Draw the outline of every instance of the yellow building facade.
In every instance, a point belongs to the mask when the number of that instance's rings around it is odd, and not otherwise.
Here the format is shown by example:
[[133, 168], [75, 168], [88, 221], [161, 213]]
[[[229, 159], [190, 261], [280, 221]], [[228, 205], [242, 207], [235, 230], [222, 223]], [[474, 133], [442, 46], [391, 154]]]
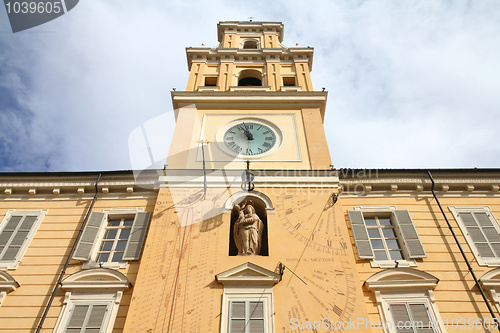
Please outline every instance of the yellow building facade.
[[287, 47], [282, 44], [284, 26], [278, 22], [220, 22], [217, 27], [219, 46], [186, 48], [189, 76], [186, 90], [171, 92], [177, 126], [164, 170], [80, 173], [0, 174], [0, 332], [383, 332], [388, 333], [427, 332], [496, 332], [493, 316], [499, 315], [500, 265], [500, 227], [495, 217], [500, 215], [500, 170], [389, 170], [333, 169], [323, 127], [327, 92], [314, 91], [311, 80], [313, 49], [309, 47]]

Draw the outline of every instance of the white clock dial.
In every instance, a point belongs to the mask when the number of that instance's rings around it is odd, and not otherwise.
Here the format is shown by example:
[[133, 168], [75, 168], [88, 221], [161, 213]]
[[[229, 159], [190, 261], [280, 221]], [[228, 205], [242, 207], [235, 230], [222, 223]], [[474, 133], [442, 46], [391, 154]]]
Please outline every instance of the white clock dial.
[[246, 121], [242, 120], [225, 131], [223, 138], [225, 146], [231, 151], [237, 154], [248, 156], [259, 155], [267, 152], [275, 146], [277, 142], [277, 137], [275, 132], [269, 127], [264, 124], [251, 121]]

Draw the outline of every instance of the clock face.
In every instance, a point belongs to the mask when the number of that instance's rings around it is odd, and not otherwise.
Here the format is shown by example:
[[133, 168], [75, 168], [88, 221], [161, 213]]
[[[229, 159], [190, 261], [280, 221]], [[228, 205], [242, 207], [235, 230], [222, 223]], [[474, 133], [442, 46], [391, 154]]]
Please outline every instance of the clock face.
[[225, 131], [223, 138], [224, 144], [230, 151], [240, 155], [251, 156], [263, 154], [271, 150], [277, 143], [277, 136], [274, 130], [270, 127], [262, 123], [249, 120], [250, 121], [241, 120]]

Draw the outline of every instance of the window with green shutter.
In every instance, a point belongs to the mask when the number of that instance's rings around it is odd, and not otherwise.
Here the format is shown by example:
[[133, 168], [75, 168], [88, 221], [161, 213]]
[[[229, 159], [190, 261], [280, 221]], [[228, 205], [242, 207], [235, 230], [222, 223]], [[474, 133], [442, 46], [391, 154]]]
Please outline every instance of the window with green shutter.
[[472, 251], [479, 265], [489, 265], [496, 266], [500, 265], [500, 227], [489, 207], [485, 206], [453, 206], [448, 207], [454, 216]]
[[19, 264], [39, 225], [48, 210], [32, 210], [28, 211], [24, 210], [9, 210], [0, 225], [0, 268], [15, 269]]
[[412, 259], [426, 257], [424, 249], [409, 213], [407, 210], [398, 210], [393, 206], [363, 206], [347, 212], [356, 248], [359, 258], [366, 259], [372, 259], [372, 265], [382, 267], [401, 267], [416, 266], [416, 262]]
[[120, 304], [124, 291], [131, 287], [130, 282], [125, 275], [116, 270], [112, 269], [90, 268], [92, 269], [84, 269], [70, 275], [61, 282], [61, 290], [66, 291], [62, 308], [54, 328], [53, 333], [97, 333], [112, 332], [118, 312]]
[[426, 302], [399, 302], [397, 303], [389, 303], [389, 310], [393, 319], [393, 324], [394, 328], [397, 333], [436, 333], [437, 323], [432, 321], [429, 312], [428, 306]]
[[70, 314], [70, 318], [65, 332], [70, 333], [94, 333], [105, 332], [103, 322], [107, 311], [108, 305], [104, 304], [75, 304]]
[[122, 267], [127, 261], [138, 260], [140, 257], [143, 245], [150, 219], [150, 213], [118, 209], [102, 212], [92, 212], [86, 225], [83, 231], [72, 259], [86, 261], [85, 267], [97, 267], [100, 265], [104, 267]]

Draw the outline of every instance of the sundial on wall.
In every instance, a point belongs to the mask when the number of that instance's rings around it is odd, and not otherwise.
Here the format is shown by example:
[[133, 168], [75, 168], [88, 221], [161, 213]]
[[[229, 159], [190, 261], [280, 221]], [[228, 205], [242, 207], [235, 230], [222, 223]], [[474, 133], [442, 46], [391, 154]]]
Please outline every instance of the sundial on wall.
[[288, 316], [289, 323], [281, 327], [276, 327], [276, 332], [290, 332], [305, 331], [315, 331], [307, 327], [307, 322], [326, 320], [317, 331], [322, 332], [343, 332], [338, 323], [356, 320], [359, 316], [366, 317], [364, 313], [358, 313], [357, 305], [361, 300], [361, 294], [357, 291], [359, 282], [354, 265], [352, 254], [348, 249], [349, 238], [340, 205], [335, 206], [334, 202], [333, 189], [326, 189], [310, 190], [310, 194], [305, 194], [303, 189], [287, 189], [287, 193], [279, 198], [276, 204], [276, 211], [280, 224], [289, 236], [288, 247], [301, 249], [283, 261], [290, 272], [285, 273], [283, 282], [293, 299], [285, 303], [285, 310], [278, 309], [281, 316]]

